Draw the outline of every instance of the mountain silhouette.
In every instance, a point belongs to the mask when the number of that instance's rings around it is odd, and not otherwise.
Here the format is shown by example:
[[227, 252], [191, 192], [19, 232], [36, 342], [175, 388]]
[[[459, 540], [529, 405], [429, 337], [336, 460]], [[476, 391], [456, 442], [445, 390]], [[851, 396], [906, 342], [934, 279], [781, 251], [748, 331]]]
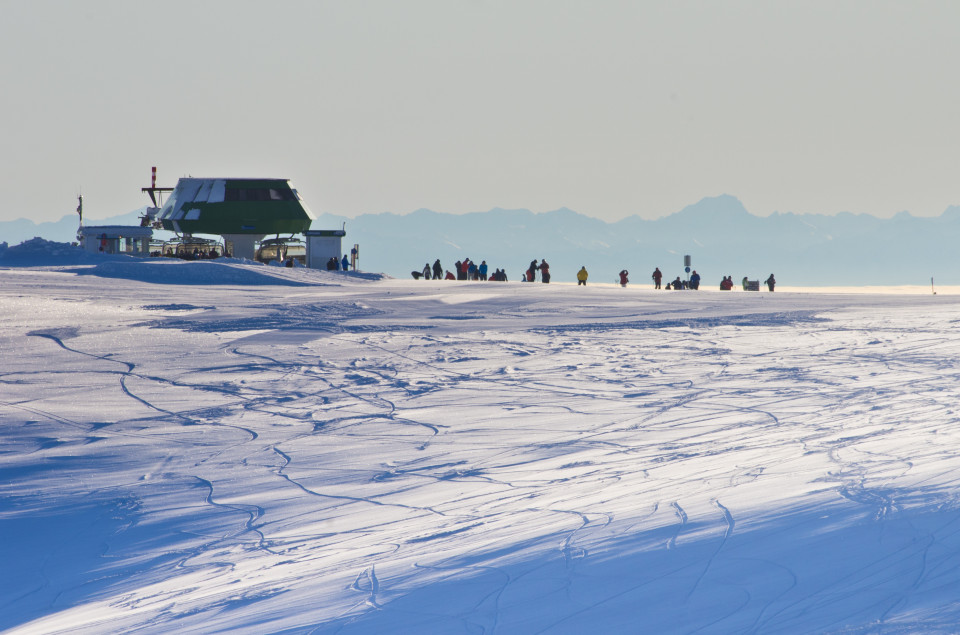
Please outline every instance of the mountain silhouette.
[[[548, 259], [554, 281], [573, 281], [580, 266], [586, 266], [593, 282], [614, 282], [617, 271], [629, 269], [632, 283], [647, 284], [654, 266], [661, 268], [666, 279], [685, 276], [682, 257], [690, 254], [693, 268], [701, 274], [704, 286], [717, 286], [723, 275], [761, 279], [774, 272], [782, 285], [879, 285], [928, 284], [932, 276], [941, 284], [960, 284], [960, 263], [954, 254], [960, 234], [960, 207], [950, 207], [938, 218], [919, 218], [903, 212], [887, 220], [864, 214], [839, 213], [835, 215], [776, 213], [766, 217], [753, 216], [735, 196], [725, 195], [705, 198], [670, 215], [650, 221], [635, 215], [611, 224], [565, 208], [538, 214], [525, 209], [495, 208], [485, 212], [449, 214], [423, 209], [402, 215], [392, 213], [364, 214], [353, 219], [324, 213], [313, 223], [313, 229], [345, 228], [344, 251], [358, 243], [361, 269], [404, 277], [439, 258], [445, 269], [453, 270], [455, 261], [468, 257], [476, 262], [486, 260], [491, 270], [503, 267], [511, 280], [517, 280], [532, 259]], [[69, 215], [55, 223], [34, 224], [24, 219], [0, 223], [0, 239], [12, 245], [37, 236], [66, 243], [75, 240], [77, 217]], [[87, 220], [88, 224], [138, 224], [141, 209], [106, 220]]]

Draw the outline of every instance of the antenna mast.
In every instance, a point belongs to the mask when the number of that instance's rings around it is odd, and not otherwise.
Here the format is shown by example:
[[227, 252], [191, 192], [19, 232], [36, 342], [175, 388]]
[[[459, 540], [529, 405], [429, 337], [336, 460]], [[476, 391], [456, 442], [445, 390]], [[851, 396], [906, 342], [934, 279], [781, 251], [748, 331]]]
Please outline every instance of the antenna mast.
[[155, 165], [151, 169], [151, 187], [141, 188], [142, 192], [148, 193], [153, 204], [153, 208], [147, 210], [146, 215], [141, 218], [141, 226], [152, 226], [155, 228], [159, 228], [156, 216], [163, 204], [162, 195], [165, 192], [171, 192], [175, 188], [163, 187], [157, 187], [156, 182], [156, 173], [157, 169]]
[[141, 188], [142, 191], [148, 193], [155, 208], [163, 205], [162, 196], [163, 192], [171, 192], [175, 188], [163, 187], [157, 187], [156, 183], [157, 173], [156, 165], [151, 168], [151, 186], [147, 188]]

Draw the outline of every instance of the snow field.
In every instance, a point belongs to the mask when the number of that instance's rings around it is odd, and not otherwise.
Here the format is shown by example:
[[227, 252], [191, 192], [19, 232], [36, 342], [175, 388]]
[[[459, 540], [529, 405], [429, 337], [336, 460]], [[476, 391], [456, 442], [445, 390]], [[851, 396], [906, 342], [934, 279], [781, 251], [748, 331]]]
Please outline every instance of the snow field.
[[263, 281], [263, 269], [237, 263], [226, 285], [187, 269], [160, 273], [120, 264], [102, 268], [1, 269], [0, 376], [0, 556], [9, 569], [0, 585], [0, 628], [19, 633], [84, 632], [522, 633], [645, 632], [952, 632], [960, 621], [956, 592], [960, 538], [957, 306], [952, 296], [703, 293], [511, 283], [416, 283], [297, 271]]

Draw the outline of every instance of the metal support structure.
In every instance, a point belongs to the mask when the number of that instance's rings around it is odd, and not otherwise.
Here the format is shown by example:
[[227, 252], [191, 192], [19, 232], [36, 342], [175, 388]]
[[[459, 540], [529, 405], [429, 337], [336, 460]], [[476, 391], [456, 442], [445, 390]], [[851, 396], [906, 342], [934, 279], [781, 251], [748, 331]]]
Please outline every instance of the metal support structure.
[[149, 194], [154, 207], [163, 207], [162, 194], [165, 192], [171, 192], [175, 189], [171, 187], [156, 187], [156, 172], [157, 168], [154, 166], [152, 167], [151, 186], [149, 187], [141, 188], [141, 191]]

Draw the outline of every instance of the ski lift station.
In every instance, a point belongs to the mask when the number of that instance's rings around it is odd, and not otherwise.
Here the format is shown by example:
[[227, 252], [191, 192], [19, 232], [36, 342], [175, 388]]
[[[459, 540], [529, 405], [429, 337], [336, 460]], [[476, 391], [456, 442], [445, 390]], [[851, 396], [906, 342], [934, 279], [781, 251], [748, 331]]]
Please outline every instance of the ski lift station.
[[286, 179], [233, 179], [181, 178], [163, 206], [155, 215], [162, 228], [182, 235], [211, 234], [223, 237], [226, 251], [234, 257], [254, 259], [258, 243], [267, 236], [294, 235], [307, 231], [315, 218]]
[[[87, 251], [139, 255], [166, 255], [169, 250], [150, 253], [152, 229], [161, 229], [175, 232], [181, 241], [191, 241], [196, 234], [221, 236], [223, 243], [220, 253], [237, 258], [255, 259], [271, 253], [276, 260], [293, 252], [292, 244], [299, 243], [306, 253], [296, 259], [308, 267], [325, 268], [328, 260], [342, 257], [342, 240], [345, 230], [309, 230], [314, 216], [287, 179], [261, 178], [180, 178], [174, 188], [160, 188], [156, 186], [156, 168], [153, 168], [151, 187], [141, 189], [150, 195], [153, 206], [147, 208], [141, 227], [95, 226], [81, 227], [78, 236]], [[305, 245], [293, 236], [298, 234], [304, 235]], [[157, 195], [169, 194], [165, 203]]]

